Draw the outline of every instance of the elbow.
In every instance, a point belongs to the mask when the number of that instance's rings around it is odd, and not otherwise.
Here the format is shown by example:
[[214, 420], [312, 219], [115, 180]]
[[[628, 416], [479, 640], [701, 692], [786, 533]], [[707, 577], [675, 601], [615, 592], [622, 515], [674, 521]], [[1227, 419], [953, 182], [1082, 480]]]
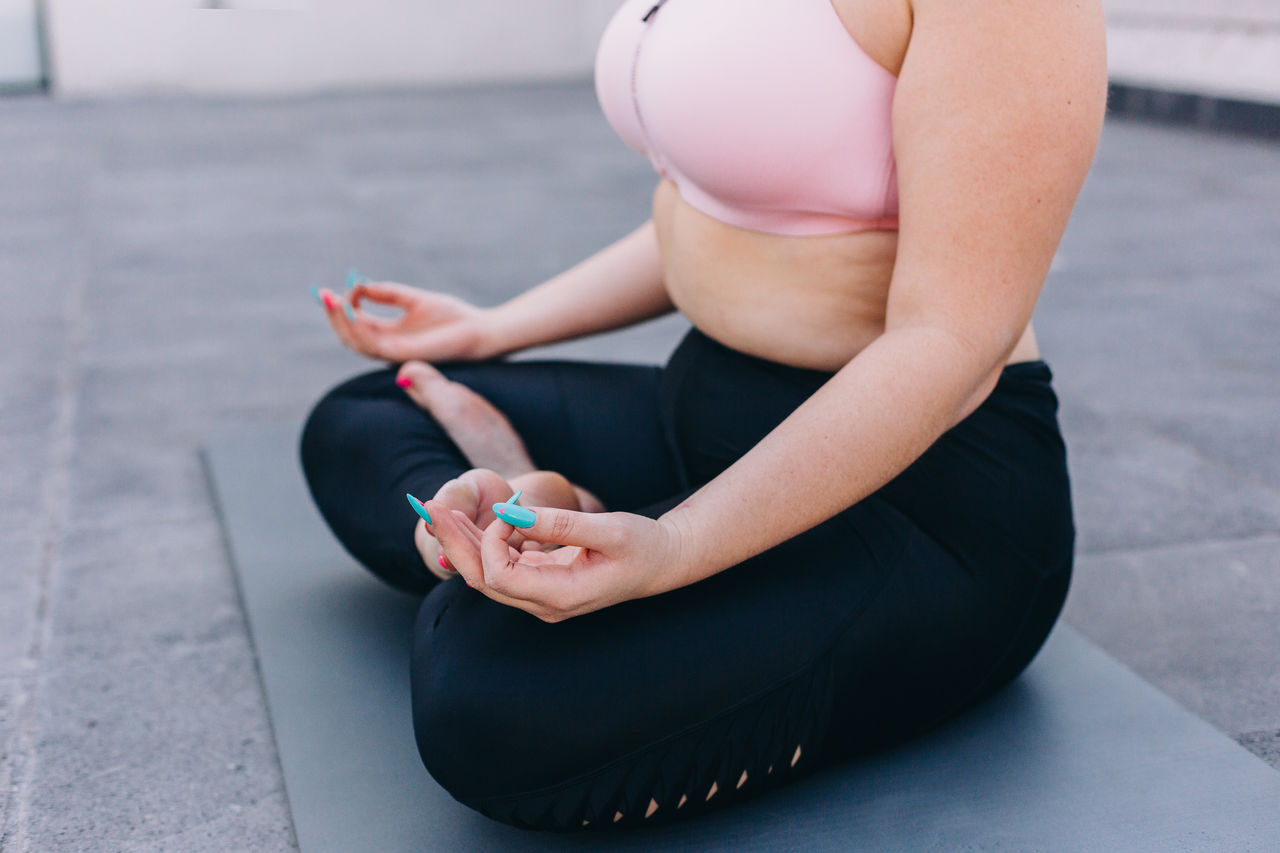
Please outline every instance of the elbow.
[[966, 392], [956, 413], [952, 426], [966, 418], [982, 404], [994, 390], [1004, 367], [1017, 345], [1025, 329], [1007, 328], [986, 328], [982, 334], [976, 335], [953, 330], [951, 334], [968, 357], [963, 360], [966, 366], [965, 385]]
[[1021, 336], [1013, 333], [1005, 334], [1002, 329], [988, 328], [978, 333], [943, 323], [932, 323], [916, 329], [930, 338], [935, 355], [935, 364], [947, 366], [952, 377], [954, 407], [946, 425], [948, 429], [966, 418], [984, 402], [994, 389], [1004, 366]]
[[982, 379], [960, 406], [954, 419], [950, 426], [954, 426], [962, 421], [975, 411], [989, 396], [993, 391], [999, 379], [1002, 366], [998, 366]]

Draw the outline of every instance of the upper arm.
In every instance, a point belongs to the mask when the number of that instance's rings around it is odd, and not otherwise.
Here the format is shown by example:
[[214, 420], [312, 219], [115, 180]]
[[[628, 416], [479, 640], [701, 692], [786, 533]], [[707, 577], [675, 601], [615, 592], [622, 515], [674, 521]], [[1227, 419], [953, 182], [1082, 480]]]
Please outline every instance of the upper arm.
[[893, 103], [893, 143], [898, 172], [900, 224], [897, 258], [889, 295], [887, 328], [917, 325], [941, 327], [961, 338], [994, 367], [1009, 354], [1026, 324], [1094, 155], [1106, 105], [1105, 29], [1099, 0], [912, 0], [914, 23]]

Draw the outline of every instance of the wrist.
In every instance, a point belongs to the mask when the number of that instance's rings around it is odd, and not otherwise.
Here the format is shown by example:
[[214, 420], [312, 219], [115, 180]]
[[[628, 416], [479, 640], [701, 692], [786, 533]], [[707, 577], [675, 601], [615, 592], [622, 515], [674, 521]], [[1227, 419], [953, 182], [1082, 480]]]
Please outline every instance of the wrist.
[[695, 536], [691, 518], [683, 503], [659, 517], [656, 521], [664, 535], [663, 569], [655, 580], [658, 587], [648, 594], [656, 594], [678, 588], [702, 579], [706, 573], [698, 573], [699, 559], [697, 552], [698, 541]]
[[477, 308], [476, 325], [478, 332], [477, 341], [473, 357], [478, 360], [485, 360], [504, 355], [520, 348], [515, 342], [515, 336], [509, 313], [506, 309], [506, 303], [497, 306]]

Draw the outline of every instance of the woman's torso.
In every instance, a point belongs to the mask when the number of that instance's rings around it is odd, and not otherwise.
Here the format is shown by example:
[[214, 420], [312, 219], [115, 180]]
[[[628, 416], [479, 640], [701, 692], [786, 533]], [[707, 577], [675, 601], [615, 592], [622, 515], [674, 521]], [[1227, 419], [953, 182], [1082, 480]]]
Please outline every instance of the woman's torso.
[[[897, 228], [872, 227], [850, 233], [785, 234], [732, 225], [694, 206], [682, 196], [671, 176], [661, 181], [653, 196], [653, 217], [659, 241], [666, 285], [673, 303], [705, 334], [733, 349], [781, 363], [835, 371], [883, 332], [887, 299], [897, 248]], [[755, 4], [776, 4], [770, 13], [781, 16], [791, 3], [827, 5], [807, 10], [806, 26], [820, 25], [843, 29], [839, 37], [850, 39], [850, 55], [864, 62], [853, 70], [875, 78], [867, 86], [892, 86], [902, 64], [910, 36], [911, 20], [907, 0], [750, 0]], [[878, 123], [851, 133], [847, 143], [852, 156], [874, 151], [876, 138], [887, 139], [887, 109], [873, 88], [866, 103], [878, 113], [867, 120]], [[696, 106], [697, 98], [717, 99], [725, 94], [699, 90], [697, 59], [691, 59], [687, 93], [681, 99]], [[1010, 358], [1011, 363], [1039, 357], [1030, 326]], [[656, 15], [677, 15], [681, 4], [715, 4], [718, 0], [666, 0]], [[618, 14], [644, 16], [656, 0], [628, 0]], [[633, 56], [625, 57], [637, 71], [647, 59], [643, 33]], [[711, 54], [707, 60], [726, 66], [743, 58]], [[729, 147], [745, 133], [741, 127], [719, 144]], [[883, 166], [867, 163], [872, 178], [883, 173]], [[719, 33], [696, 34], [713, 44]], [[729, 6], [725, 26], [733, 26], [733, 9]], [[794, 124], [801, 134], [806, 130], [801, 119]], [[751, 181], [750, 175], [734, 176], [734, 180]], [[771, 97], [787, 97], [775, 87]], [[694, 198], [691, 180], [684, 190]], [[784, 85], [803, 86], [803, 80]]]

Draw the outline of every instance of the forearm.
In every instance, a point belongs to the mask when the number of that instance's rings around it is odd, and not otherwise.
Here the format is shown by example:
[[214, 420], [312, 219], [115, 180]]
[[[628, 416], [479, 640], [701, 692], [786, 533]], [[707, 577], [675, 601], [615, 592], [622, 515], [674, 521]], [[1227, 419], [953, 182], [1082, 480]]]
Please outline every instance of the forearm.
[[948, 429], [969, 413], [989, 392], [998, 373], [998, 356], [977, 353], [945, 333], [920, 327], [887, 332], [848, 363], [744, 456], [660, 519], [675, 530], [681, 554], [657, 592], [690, 584], [756, 555], [819, 524], [874, 492], [913, 462]]
[[566, 271], [490, 310], [492, 350], [499, 354], [619, 328], [671, 312], [674, 308], [664, 285], [658, 244], [653, 222], [649, 221], [631, 233]]

